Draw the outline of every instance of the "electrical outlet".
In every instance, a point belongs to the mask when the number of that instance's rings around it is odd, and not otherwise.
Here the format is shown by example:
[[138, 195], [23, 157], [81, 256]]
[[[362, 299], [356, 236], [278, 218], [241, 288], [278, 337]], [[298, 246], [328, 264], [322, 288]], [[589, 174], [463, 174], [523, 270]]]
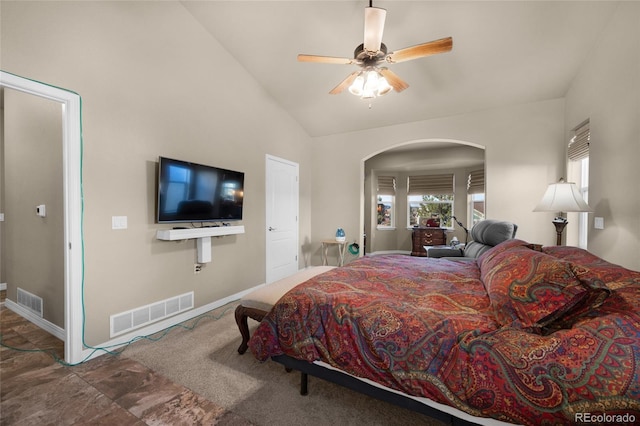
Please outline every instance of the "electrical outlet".
[[36, 215], [42, 217], [46, 217], [46, 205], [43, 204], [41, 205], [36, 206]]
[[198, 274], [200, 273], [202, 269], [202, 265], [197, 263], [195, 264], [194, 265], [194, 274]]

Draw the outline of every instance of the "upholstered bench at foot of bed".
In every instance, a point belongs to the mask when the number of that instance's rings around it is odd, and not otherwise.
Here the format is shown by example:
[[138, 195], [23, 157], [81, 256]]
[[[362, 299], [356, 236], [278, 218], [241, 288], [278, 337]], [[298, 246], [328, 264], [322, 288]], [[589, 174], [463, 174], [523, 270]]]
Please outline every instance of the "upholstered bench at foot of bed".
[[277, 301], [292, 288], [319, 274], [335, 268], [335, 266], [315, 266], [300, 271], [294, 274], [269, 284], [263, 286], [247, 294], [241, 298], [239, 306], [235, 309], [235, 319], [242, 337], [242, 342], [237, 351], [241, 354], [245, 353], [248, 347], [247, 345], [250, 337], [247, 318], [251, 318], [259, 322], [263, 319]]

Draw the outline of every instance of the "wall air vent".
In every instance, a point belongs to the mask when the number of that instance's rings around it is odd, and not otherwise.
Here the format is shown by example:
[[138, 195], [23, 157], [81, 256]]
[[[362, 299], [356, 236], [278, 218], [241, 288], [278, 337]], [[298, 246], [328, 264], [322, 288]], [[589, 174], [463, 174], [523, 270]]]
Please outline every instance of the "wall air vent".
[[113, 337], [147, 325], [193, 308], [194, 306], [194, 292], [190, 292], [184, 294], [160, 301], [128, 311], [112, 315], [110, 318], [110, 335]]
[[18, 287], [17, 290], [17, 301], [20, 306], [24, 307], [33, 313], [43, 318], [43, 299]]

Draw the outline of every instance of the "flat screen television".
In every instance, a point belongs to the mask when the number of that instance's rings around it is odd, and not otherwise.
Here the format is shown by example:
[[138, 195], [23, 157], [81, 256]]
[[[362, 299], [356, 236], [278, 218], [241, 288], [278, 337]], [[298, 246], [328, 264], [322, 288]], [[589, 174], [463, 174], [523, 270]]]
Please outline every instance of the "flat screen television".
[[157, 199], [157, 223], [193, 222], [221, 222], [242, 220], [243, 210], [243, 199], [244, 173], [205, 165], [168, 158], [159, 157], [159, 165]]

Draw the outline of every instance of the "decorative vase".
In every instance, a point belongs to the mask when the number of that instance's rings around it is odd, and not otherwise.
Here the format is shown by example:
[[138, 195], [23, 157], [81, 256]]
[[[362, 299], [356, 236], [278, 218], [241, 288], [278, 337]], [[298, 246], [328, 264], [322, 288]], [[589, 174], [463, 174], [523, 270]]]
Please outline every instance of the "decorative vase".
[[344, 231], [342, 228], [338, 228], [336, 232], [336, 241], [339, 242], [343, 242], [346, 240], [346, 236]]

